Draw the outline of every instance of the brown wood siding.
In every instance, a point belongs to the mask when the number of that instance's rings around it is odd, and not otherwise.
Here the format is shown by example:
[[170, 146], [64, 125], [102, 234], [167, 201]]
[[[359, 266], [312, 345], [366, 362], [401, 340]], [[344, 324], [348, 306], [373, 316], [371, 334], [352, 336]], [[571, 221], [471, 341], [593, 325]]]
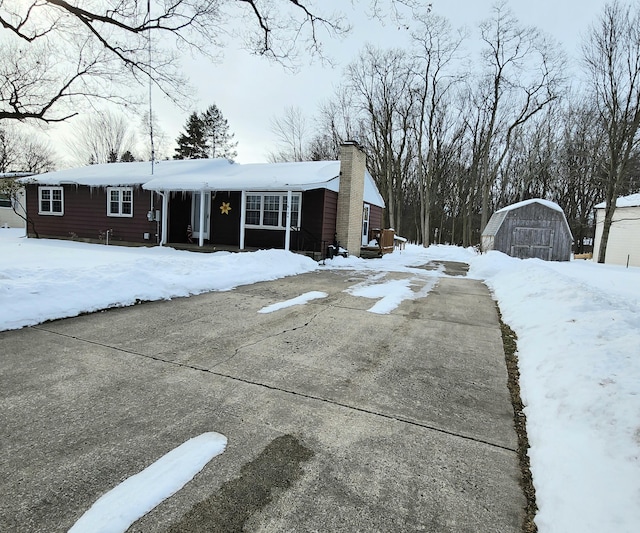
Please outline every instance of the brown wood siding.
[[338, 193], [324, 188], [323, 226], [322, 224], [322, 239], [327, 245], [334, 242], [336, 231]]
[[[107, 230], [111, 230], [110, 241], [146, 244], [156, 244], [156, 222], [149, 222], [146, 215], [150, 209], [151, 192], [138, 187], [133, 187], [133, 217], [107, 217], [107, 189], [103, 187], [92, 188], [84, 186], [64, 185], [64, 212], [63, 216], [38, 214], [38, 185], [27, 185], [27, 210], [34, 223], [40, 236], [69, 239], [74, 238], [95, 241], [101, 240]], [[155, 197], [155, 208], [160, 209], [160, 199]], [[144, 233], [149, 233], [150, 239], [144, 240]]]
[[303, 192], [302, 197], [302, 205], [301, 228], [300, 234], [296, 236], [297, 238], [296, 249], [322, 252], [323, 229], [324, 189], [315, 189]]
[[370, 233], [369, 237], [371, 240], [371, 229], [385, 229], [382, 227], [383, 223], [383, 215], [384, 209], [378, 206], [370, 205], [370, 225], [369, 223]]

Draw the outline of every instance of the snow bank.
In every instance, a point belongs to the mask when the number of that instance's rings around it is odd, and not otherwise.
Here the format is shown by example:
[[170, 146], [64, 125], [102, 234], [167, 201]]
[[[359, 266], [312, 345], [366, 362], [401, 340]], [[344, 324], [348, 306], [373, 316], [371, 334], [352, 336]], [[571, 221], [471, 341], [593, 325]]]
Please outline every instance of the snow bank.
[[549, 263], [538, 260], [516, 260], [496, 251], [473, 259], [470, 274], [486, 280], [498, 300], [504, 319], [517, 333], [522, 398], [526, 408], [531, 464], [539, 511], [535, 520], [541, 533], [557, 533], [614, 531], [618, 533], [637, 531], [640, 515], [640, 270], [599, 265], [589, 262]]
[[265, 250], [252, 253], [234, 253], [222, 252], [207, 254], [179, 251], [169, 248], [132, 248], [81, 243], [77, 242], [18, 238], [15, 230], [0, 230], [0, 330], [15, 329], [53, 319], [68, 317], [107, 308], [131, 305], [139, 301], [168, 299], [216, 290], [229, 290], [241, 285], [270, 280], [315, 270], [319, 266], [311, 258], [281, 250]]

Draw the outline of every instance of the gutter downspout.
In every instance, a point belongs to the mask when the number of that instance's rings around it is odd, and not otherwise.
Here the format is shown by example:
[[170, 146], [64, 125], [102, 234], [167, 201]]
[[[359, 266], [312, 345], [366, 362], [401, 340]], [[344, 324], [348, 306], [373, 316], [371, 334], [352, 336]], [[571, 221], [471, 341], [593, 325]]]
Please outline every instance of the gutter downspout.
[[286, 216], [285, 239], [285, 251], [290, 251], [291, 224], [292, 192], [291, 190], [287, 190], [287, 209]]
[[246, 209], [246, 191], [242, 189], [241, 196], [241, 205], [240, 224], [239, 247], [240, 250], [244, 250], [245, 246], [245, 231]]

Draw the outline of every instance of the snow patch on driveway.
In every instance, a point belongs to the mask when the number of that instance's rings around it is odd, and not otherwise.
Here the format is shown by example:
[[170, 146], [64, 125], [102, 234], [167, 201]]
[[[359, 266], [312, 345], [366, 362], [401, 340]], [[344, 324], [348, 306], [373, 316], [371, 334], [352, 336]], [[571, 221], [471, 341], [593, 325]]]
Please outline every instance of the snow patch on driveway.
[[225, 436], [211, 431], [188, 440], [162, 457], [142, 471], [130, 477], [98, 499], [88, 511], [74, 524], [68, 533], [123, 533], [136, 521], [183, 487], [214, 457], [222, 453], [226, 449], [227, 440]]

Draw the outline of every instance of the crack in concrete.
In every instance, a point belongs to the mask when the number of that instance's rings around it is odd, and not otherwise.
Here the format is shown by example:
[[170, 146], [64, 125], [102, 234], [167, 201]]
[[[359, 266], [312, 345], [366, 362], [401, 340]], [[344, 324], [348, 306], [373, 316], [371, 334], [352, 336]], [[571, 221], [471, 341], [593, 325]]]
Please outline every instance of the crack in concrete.
[[[517, 453], [516, 449], [465, 434], [455, 432], [406, 418], [347, 404], [339, 401], [308, 394], [234, 376], [225, 373], [212, 370], [215, 366], [210, 368], [174, 361], [155, 356], [116, 347], [110, 345], [76, 336], [53, 331], [37, 326], [31, 326], [36, 330], [94, 345], [131, 355], [146, 358], [157, 362], [169, 364], [177, 367], [202, 372], [247, 384], [252, 385], [306, 399], [317, 401], [338, 407], [406, 424], [488, 446], [492, 448]], [[307, 324], [272, 335], [277, 336], [309, 325], [320, 313], [319, 311]]]
[[311, 317], [307, 322], [301, 325], [283, 330], [277, 333], [268, 335], [252, 342], [237, 347], [232, 355], [210, 367], [209, 370], [216, 368], [223, 364], [227, 363], [236, 357], [240, 351], [256, 345], [265, 341], [285, 334], [291, 332], [308, 327], [320, 314], [326, 311], [333, 306], [329, 305], [325, 306]]

